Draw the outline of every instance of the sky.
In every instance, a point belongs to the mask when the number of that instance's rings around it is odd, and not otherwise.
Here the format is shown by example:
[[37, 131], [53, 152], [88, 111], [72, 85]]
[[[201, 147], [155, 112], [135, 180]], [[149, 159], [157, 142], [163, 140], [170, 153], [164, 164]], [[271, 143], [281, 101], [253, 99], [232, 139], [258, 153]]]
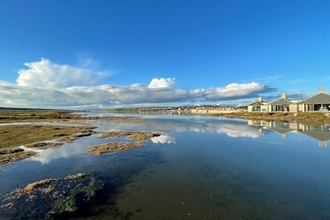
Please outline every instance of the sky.
[[325, 87], [326, 91], [330, 92], [330, 1], [306, 0], [265, 1], [261, 0], [234, 0], [230, 1], [218, 0], [168, 0], [164, 1], [144, 0], [97, 1], [87, 0], [59, 0], [55, 1], [37, 0], [0, 0], [0, 107], [75, 108], [82, 109], [106, 107], [170, 106], [208, 104], [231, 105], [249, 104], [255, 101], [261, 96], [267, 101], [277, 100], [283, 92], [291, 99], [303, 99], [317, 93], [320, 87]]

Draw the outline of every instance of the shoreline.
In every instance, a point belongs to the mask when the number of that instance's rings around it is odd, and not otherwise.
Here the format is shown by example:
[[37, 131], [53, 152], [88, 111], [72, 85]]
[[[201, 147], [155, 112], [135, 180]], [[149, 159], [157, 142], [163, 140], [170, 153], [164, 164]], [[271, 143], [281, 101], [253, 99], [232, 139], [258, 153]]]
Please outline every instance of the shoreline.
[[[246, 110], [237, 109], [237, 110], [202, 109], [196, 110], [197, 109], [189, 110], [155, 110], [141, 111], [138, 109], [124, 109], [118, 110], [105, 109], [103, 110], [97, 110], [97, 112], [104, 113], [122, 113], [153, 114], [157, 113], [179, 115], [194, 115], [235, 118], [254, 120], [276, 121], [285, 122], [316, 123], [315, 125], [319, 125], [323, 123], [330, 123], [330, 112], [296, 112], [298, 113], [288, 112], [265, 113], [259, 112], [249, 112]], [[75, 112], [95, 112], [95, 110], [86, 110], [44, 109], [22, 108], [8, 108], [0, 107], [0, 123], [27, 122], [40, 122], [45, 121], [52, 122], [60, 120], [66, 121], [67, 120], [103, 120], [107, 117], [81, 117], [81, 115], [71, 114]], [[119, 117], [109, 117], [110, 118], [121, 118]]]
[[298, 122], [307, 125], [323, 125], [329, 123], [330, 123], [330, 118], [329, 113], [316, 112], [310, 113], [312, 112], [302, 112], [294, 113], [286, 112], [268, 113], [264, 113], [242, 112], [232, 112], [228, 113], [224, 112], [222, 113], [214, 114], [210, 114], [211, 116], [218, 117], [239, 118], [243, 119], [254, 120], [274, 121], [285, 122]]
[[259, 112], [249, 112], [246, 110], [218, 110], [212, 109], [206, 110], [208, 109], [190, 110], [157, 110], [139, 111], [139, 109], [132, 110], [126, 111], [123, 109], [119, 111], [113, 110], [103, 110], [99, 113], [120, 113], [155, 114], [160, 113], [164, 114], [181, 115], [197, 115], [204, 116], [223, 117], [244, 119], [251, 120], [279, 121], [280, 122], [297, 122], [305, 124], [309, 124], [320, 125], [330, 123], [330, 112], [296, 112], [298, 113], [288, 112], [265, 113]]

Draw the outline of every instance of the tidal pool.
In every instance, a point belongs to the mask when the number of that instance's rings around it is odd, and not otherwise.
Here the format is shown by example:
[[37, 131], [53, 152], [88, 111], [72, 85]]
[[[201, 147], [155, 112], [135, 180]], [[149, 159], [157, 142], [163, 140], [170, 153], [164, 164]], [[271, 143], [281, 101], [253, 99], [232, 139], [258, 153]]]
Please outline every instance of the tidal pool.
[[[282, 123], [207, 117], [145, 115], [146, 123], [120, 123], [101, 121], [94, 121], [92, 126], [98, 126], [92, 136], [84, 137], [55, 149], [39, 150], [39, 157], [34, 157], [3, 168], [0, 174], [0, 194], [3, 206], [0, 211], [0, 219], [42, 219], [46, 217], [52, 219], [184, 219], [330, 219], [330, 192], [327, 188], [330, 184], [330, 152], [326, 146], [330, 138], [330, 127], [305, 126], [297, 123]], [[79, 186], [73, 195], [75, 199], [75, 211], [65, 211], [52, 215], [49, 210], [53, 210], [56, 199], [40, 196], [34, 201], [13, 201], [13, 208], [6, 207], [5, 195], [18, 188], [23, 188], [30, 183], [57, 177], [61, 182], [52, 192], [59, 190], [72, 199], [72, 190]], [[124, 137], [114, 140], [99, 138], [99, 133], [106, 131], [158, 132], [162, 135], [149, 139], [144, 147], [116, 153], [94, 156], [87, 152], [87, 147], [113, 141], [124, 141]], [[92, 190], [91, 180], [66, 183], [63, 177], [77, 173], [93, 173], [94, 183], [103, 183]]]

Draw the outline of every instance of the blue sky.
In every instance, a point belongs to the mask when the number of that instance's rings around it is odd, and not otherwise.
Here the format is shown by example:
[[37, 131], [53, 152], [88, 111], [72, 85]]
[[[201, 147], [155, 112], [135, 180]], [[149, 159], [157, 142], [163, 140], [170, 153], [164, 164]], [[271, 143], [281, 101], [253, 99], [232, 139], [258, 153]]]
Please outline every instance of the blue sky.
[[250, 103], [262, 95], [267, 101], [279, 98], [281, 93], [286, 92], [289, 97], [296, 99], [299, 92], [301, 98], [316, 94], [320, 86], [330, 90], [330, 1], [261, 1], [196, 1], [192, 0], [142, 1], [103, 1], [71, 0], [45, 1], [1, 0], [0, 8], [0, 106], [60, 108], [91, 108], [101, 105], [105, 107], [150, 105], [213, 104], [218, 103], [236, 105], [240, 103]]

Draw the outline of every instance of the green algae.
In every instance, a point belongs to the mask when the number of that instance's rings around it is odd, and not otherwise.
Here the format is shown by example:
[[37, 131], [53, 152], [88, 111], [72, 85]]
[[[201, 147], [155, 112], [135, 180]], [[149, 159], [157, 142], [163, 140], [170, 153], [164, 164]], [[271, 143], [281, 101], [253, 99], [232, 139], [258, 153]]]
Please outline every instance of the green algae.
[[50, 211], [46, 214], [46, 219], [50, 219], [52, 216], [56, 216], [61, 215], [67, 213], [73, 213], [77, 211], [78, 209], [78, 205], [77, 205], [79, 202], [77, 197], [80, 195], [80, 197], [83, 197], [83, 202], [86, 203], [90, 201], [95, 195], [97, 191], [103, 188], [104, 182], [96, 179], [97, 178], [91, 177], [89, 184], [86, 186], [80, 183], [75, 187], [71, 190], [69, 195], [65, 197], [59, 199], [54, 202]]
[[1, 212], [8, 213], [16, 219], [27, 218], [58, 219], [67, 218], [62, 216], [74, 215], [76, 211], [87, 205], [88, 206], [95, 197], [97, 192], [103, 188], [104, 182], [94, 177], [94, 172], [89, 172], [88, 174], [82, 173], [73, 174], [60, 178], [47, 179], [34, 182], [27, 185], [25, 187], [16, 189], [5, 195], [1, 204]]

